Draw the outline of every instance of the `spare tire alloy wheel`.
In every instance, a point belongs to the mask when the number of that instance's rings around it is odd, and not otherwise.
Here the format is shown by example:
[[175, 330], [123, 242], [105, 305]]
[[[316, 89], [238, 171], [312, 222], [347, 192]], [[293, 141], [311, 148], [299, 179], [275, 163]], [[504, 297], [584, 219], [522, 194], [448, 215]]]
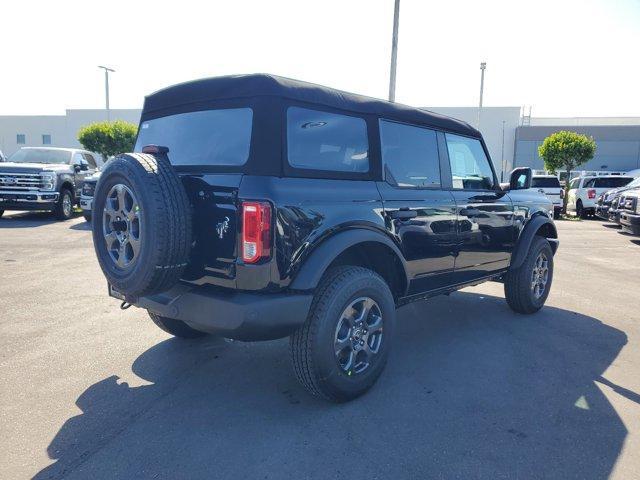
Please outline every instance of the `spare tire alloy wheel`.
[[531, 286], [532, 291], [536, 300], [540, 299], [545, 294], [549, 276], [549, 262], [545, 251], [541, 251], [536, 258], [532, 271]]
[[170, 289], [179, 281], [189, 261], [192, 228], [190, 203], [180, 178], [171, 165], [166, 155], [155, 155], [140, 153], [121, 154], [110, 162], [103, 172], [97, 185], [93, 203], [93, 243], [100, 266], [108, 282], [134, 304], [139, 297], [159, 293]]
[[118, 183], [111, 188], [108, 192], [103, 213], [103, 235], [107, 250], [112, 261], [121, 269], [129, 268], [136, 262], [139, 256], [142, 230], [141, 225], [141, 210], [136, 196], [128, 186]]
[[375, 357], [380, 350], [383, 338], [383, 320], [381, 310], [377, 303], [369, 297], [360, 297], [351, 302], [343, 312], [337, 325], [334, 337], [334, 349], [339, 366], [348, 375], [363, 373], [375, 359]]

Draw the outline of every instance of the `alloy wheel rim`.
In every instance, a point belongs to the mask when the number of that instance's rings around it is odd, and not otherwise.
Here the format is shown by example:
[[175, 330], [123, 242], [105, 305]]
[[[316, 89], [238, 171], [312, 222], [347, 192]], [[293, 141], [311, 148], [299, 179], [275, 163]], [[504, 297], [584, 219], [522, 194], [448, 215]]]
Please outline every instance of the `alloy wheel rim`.
[[334, 352], [339, 366], [348, 376], [361, 373], [368, 369], [380, 351], [383, 339], [383, 317], [379, 305], [372, 299], [368, 297], [359, 297], [351, 302], [343, 311], [337, 324], [334, 336]]
[[531, 289], [536, 299], [541, 298], [544, 294], [547, 286], [549, 274], [549, 264], [547, 256], [544, 252], [540, 252], [536, 258], [532, 272], [531, 285]]
[[103, 236], [109, 256], [118, 268], [123, 269], [127, 268], [134, 264], [139, 256], [142, 231], [141, 210], [137, 198], [129, 187], [123, 184], [116, 184], [110, 189], [106, 199], [103, 214]]
[[63, 197], [62, 203], [62, 207], [64, 216], [68, 217], [71, 216], [71, 209], [72, 211], [71, 204], [71, 199], [68, 193], [66, 193]]

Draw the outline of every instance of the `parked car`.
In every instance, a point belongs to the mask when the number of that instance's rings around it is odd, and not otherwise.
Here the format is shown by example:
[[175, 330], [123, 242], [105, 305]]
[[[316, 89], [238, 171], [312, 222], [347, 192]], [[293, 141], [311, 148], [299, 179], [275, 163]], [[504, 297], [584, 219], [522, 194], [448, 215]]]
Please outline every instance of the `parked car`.
[[600, 219], [611, 221], [615, 223], [619, 223], [618, 210], [618, 201], [623, 192], [640, 187], [640, 176], [623, 187], [616, 188], [605, 192], [598, 196], [595, 213]]
[[208, 333], [249, 341], [289, 337], [294, 372], [310, 393], [338, 402], [358, 397], [373, 385], [385, 366], [394, 335], [395, 307], [491, 280], [503, 282], [508, 305], [516, 312], [528, 314], [540, 310], [549, 294], [553, 275], [553, 259], [558, 243], [551, 201], [530, 189], [531, 169], [515, 169], [505, 190], [500, 187], [481, 133], [464, 122], [422, 110], [270, 75], [243, 75], [200, 80], [173, 86], [146, 97], [134, 152], [112, 160], [102, 173], [94, 195], [93, 237], [96, 254], [113, 298], [146, 310], [159, 328], [178, 337], [197, 337]]
[[570, 182], [568, 194], [567, 211], [575, 212], [577, 216], [584, 218], [595, 215], [596, 211], [596, 205], [598, 196], [610, 189], [622, 187], [633, 181], [633, 177], [623, 176], [587, 176], [575, 178]]
[[53, 212], [58, 219], [65, 220], [71, 218], [74, 206], [79, 200], [79, 187], [85, 177], [93, 174], [97, 167], [95, 158], [91, 152], [70, 148], [34, 147], [23, 147], [11, 155], [8, 160], [0, 165], [0, 216], [7, 210], [41, 210]]
[[619, 202], [619, 220], [623, 231], [636, 235], [640, 235], [640, 189], [634, 189], [623, 193]]
[[563, 201], [562, 194], [563, 190], [557, 176], [553, 175], [549, 175], [533, 174], [531, 182], [531, 189], [546, 196], [553, 204], [554, 218], [558, 219], [563, 207]]
[[83, 182], [80, 191], [81, 191], [80, 200], [80, 208], [82, 209], [84, 218], [87, 222], [91, 222], [92, 218], [92, 210], [93, 198], [96, 186], [101, 173], [100, 171], [96, 171], [94, 175], [87, 177]]

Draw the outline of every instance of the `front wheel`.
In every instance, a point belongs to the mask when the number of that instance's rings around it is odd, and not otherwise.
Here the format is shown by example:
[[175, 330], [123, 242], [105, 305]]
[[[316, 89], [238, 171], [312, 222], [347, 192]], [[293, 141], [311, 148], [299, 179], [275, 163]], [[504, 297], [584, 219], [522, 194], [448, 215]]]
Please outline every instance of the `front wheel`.
[[60, 193], [60, 197], [55, 209], [54, 212], [55, 217], [59, 220], [68, 220], [72, 217], [73, 213], [73, 196], [71, 191], [67, 189], [62, 189]]
[[387, 284], [378, 274], [365, 268], [352, 266], [342, 266], [330, 270], [325, 274], [316, 291], [307, 320], [290, 338], [291, 355], [295, 374], [303, 386], [313, 395], [337, 402], [349, 401], [365, 393], [376, 381], [385, 367], [391, 345], [395, 323], [395, 306], [393, 297]]
[[148, 312], [151, 319], [160, 329], [174, 336], [181, 338], [188, 338], [186, 339], [199, 338], [208, 334], [192, 328], [184, 322], [182, 321], [165, 317]]
[[553, 253], [548, 240], [540, 236], [536, 236], [533, 241], [522, 265], [518, 268], [508, 271], [504, 284], [506, 300], [511, 309], [518, 313], [529, 314], [537, 312], [544, 304], [549, 294], [553, 276]]

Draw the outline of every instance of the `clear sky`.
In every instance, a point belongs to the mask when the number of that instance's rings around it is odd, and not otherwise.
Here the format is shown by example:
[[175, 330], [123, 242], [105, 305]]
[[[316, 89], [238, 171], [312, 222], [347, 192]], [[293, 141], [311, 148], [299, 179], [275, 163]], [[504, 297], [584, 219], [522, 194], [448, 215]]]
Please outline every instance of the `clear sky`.
[[[0, 77], [0, 114], [62, 114], [65, 108], [102, 108], [104, 104], [103, 72], [96, 65], [109, 65], [118, 71], [111, 77], [111, 108], [140, 108], [144, 95], [165, 86], [195, 78], [236, 73], [269, 72], [381, 98], [387, 97], [393, 8], [393, 0], [261, 0], [150, 1], [146, 0], [73, 1], [5, 0], [0, 8], [3, 68]], [[451, 0], [447, 1], [401, 0], [396, 101], [417, 106], [469, 106], [479, 102], [479, 63], [486, 60], [485, 106], [533, 105], [533, 116], [640, 115], [640, 0]]]

